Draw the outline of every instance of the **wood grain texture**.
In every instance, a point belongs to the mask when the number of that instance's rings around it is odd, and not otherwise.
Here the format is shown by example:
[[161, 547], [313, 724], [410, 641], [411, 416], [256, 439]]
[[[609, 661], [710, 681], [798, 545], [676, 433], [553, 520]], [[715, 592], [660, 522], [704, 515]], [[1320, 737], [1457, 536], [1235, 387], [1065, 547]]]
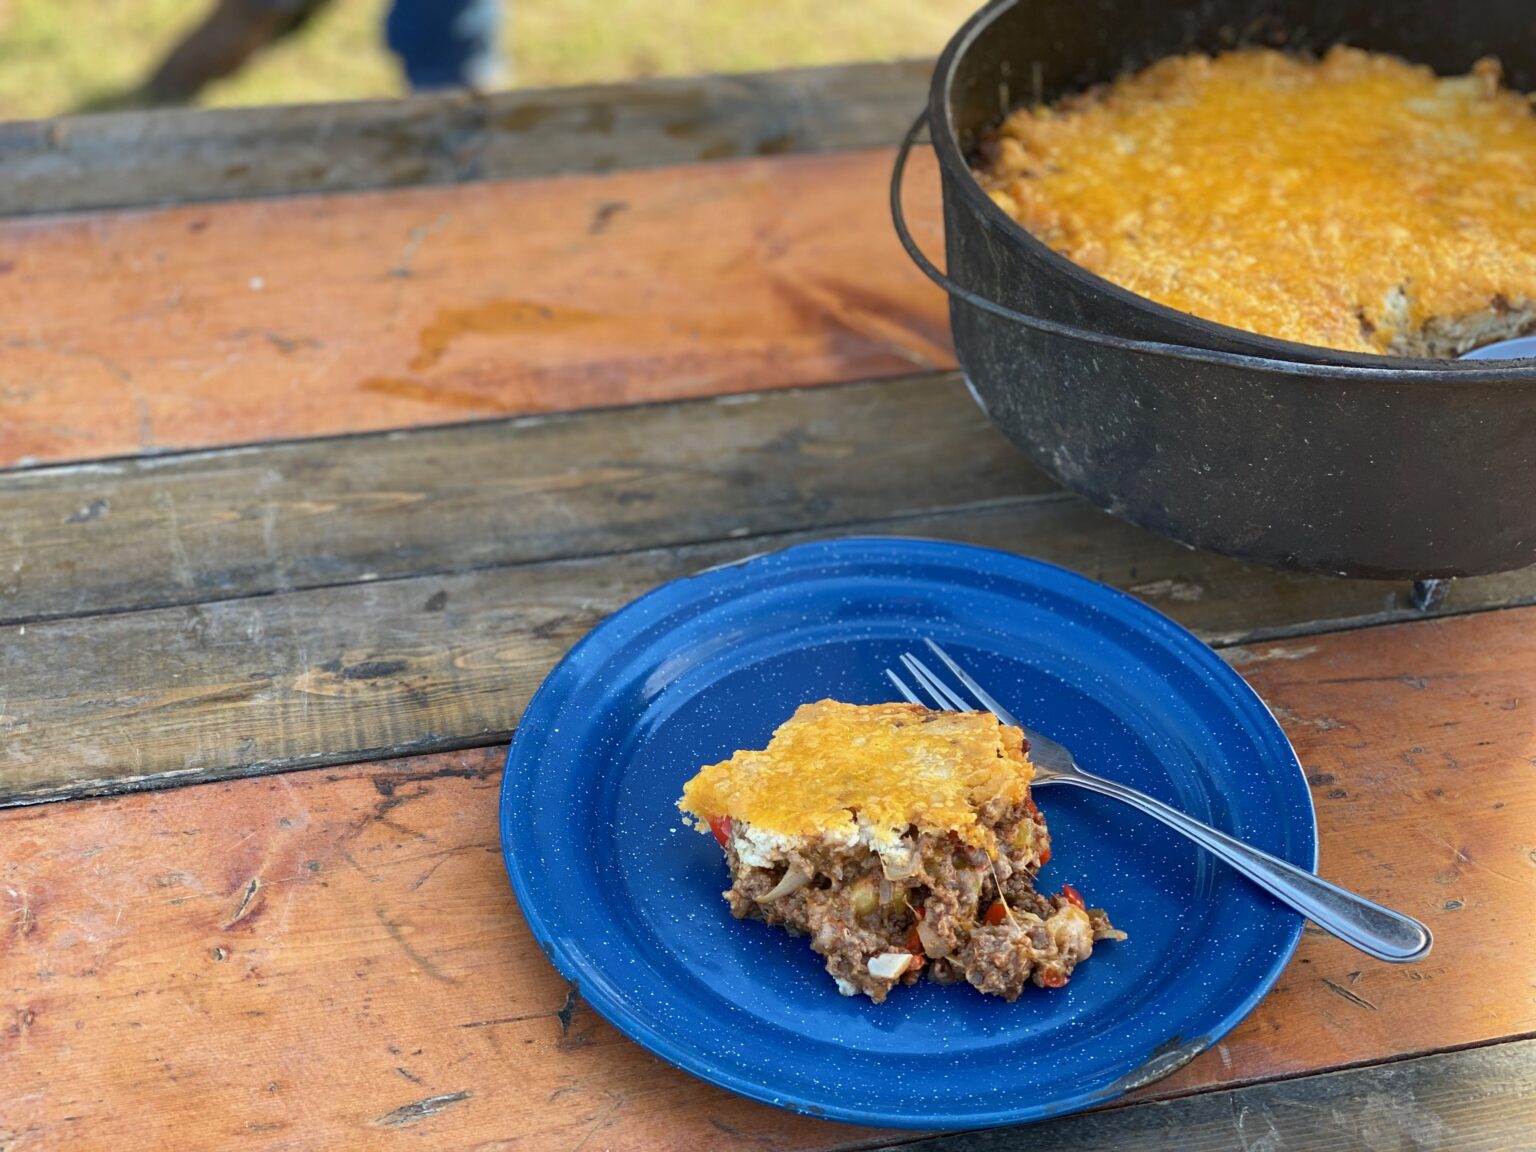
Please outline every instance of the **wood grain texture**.
[[[410, 1140], [451, 1147], [726, 1148], [824, 1149], [889, 1143], [878, 1134], [792, 1117], [715, 1091], [647, 1056], [574, 1001], [531, 940], [506, 889], [495, 825], [498, 749], [222, 783], [1, 813], [0, 968], [0, 1109], [12, 1152], [59, 1146], [151, 1147], [170, 1141], [235, 1148], [349, 1147]], [[1299, 648], [1254, 650], [1242, 668], [1285, 724], [1314, 785], [1325, 875], [1426, 919], [1438, 939], [1429, 961], [1403, 968], [1379, 964], [1311, 932], [1271, 996], [1223, 1042], [1141, 1097], [1162, 1097], [1486, 1043], [1536, 1032], [1536, 948], [1528, 929], [1536, 910], [1536, 777], [1532, 776], [1536, 608], [1313, 637]]]
[[[1406, 604], [1407, 588], [1279, 574], [1190, 551], [1108, 517], [1079, 500], [1035, 498], [967, 511], [901, 517], [833, 529], [421, 577], [359, 583], [115, 615], [55, 620], [0, 628], [0, 803], [18, 803], [490, 743], [508, 738], [534, 688], [564, 651], [609, 613], [665, 580], [802, 540], [849, 533], [925, 536], [1011, 549], [1057, 562], [1138, 594], [1216, 644], [1420, 616]], [[1442, 613], [1534, 598], [1530, 574], [1458, 581]]]
[[777, 154], [886, 146], [896, 143], [925, 101], [932, 61], [912, 60], [734, 75], [660, 79], [595, 86], [524, 90], [481, 96], [459, 93], [419, 94], [396, 100], [235, 109], [132, 112], [0, 125], [0, 216], [515, 178], [654, 166]]
[[[664, 579], [822, 534], [852, 532], [937, 536], [1032, 553], [1134, 592], [1219, 644], [1415, 616], [1402, 586], [1278, 574], [1183, 549], [1108, 518], [1049, 486], [966, 401], [957, 381], [928, 378], [617, 411], [27, 471], [0, 476], [0, 662], [9, 671], [0, 699], [0, 801], [44, 799], [184, 778], [196, 779], [494, 742], [509, 735], [532, 688], [567, 646], [610, 611]], [[1457, 581], [1437, 612], [1462, 612], [1536, 600], [1536, 572]], [[128, 616], [48, 619], [178, 604], [182, 606]]]
[[[3, 222], [0, 230], [0, 466], [360, 431], [903, 374], [952, 365], [945, 297], [913, 268], [896, 241], [883, 205], [891, 153], [880, 150], [503, 183], [486, 183]], [[912, 180], [912, 211], [925, 243], [939, 243], [937, 186], [931, 177]]]
[[[1018, 453], [970, 401], [958, 377], [942, 375], [241, 448], [0, 472], [0, 626], [145, 608], [742, 538], [751, 552], [770, 547], [784, 534], [886, 523], [885, 531], [944, 532], [932, 522], [944, 512], [1070, 498]], [[1076, 504], [1072, 511], [1022, 513], [979, 539], [1050, 558], [1120, 586], [1181, 616], [1218, 644], [1272, 632], [1408, 616], [1403, 584], [1339, 581], [1266, 572], [1165, 545]], [[1458, 612], [1529, 602], [1536, 593], [1536, 570], [1449, 583], [1435, 611]]]
[[388, 579], [796, 530], [966, 507], [1058, 491], [973, 405], [957, 377], [911, 379], [314, 441], [0, 473], [0, 624], [246, 596], [374, 579]]
[[1305, 1149], [1309, 1152], [1418, 1152], [1452, 1148], [1460, 1152], [1512, 1152], [1536, 1147], [1536, 1041], [1524, 1040], [1344, 1071], [1086, 1114], [1021, 1128], [960, 1134], [889, 1146], [881, 1152], [1094, 1152], [1216, 1152]]

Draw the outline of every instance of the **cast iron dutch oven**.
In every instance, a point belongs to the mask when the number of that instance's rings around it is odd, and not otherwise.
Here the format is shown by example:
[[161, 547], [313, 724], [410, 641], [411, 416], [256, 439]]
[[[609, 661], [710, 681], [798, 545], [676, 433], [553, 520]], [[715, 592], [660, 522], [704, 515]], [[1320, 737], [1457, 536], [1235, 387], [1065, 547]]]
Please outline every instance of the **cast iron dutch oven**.
[[[1536, 562], [1536, 359], [1460, 362], [1360, 355], [1261, 337], [1165, 308], [1084, 271], [1031, 237], [985, 196], [968, 168], [979, 135], [1017, 102], [1051, 99], [1179, 52], [1257, 42], [1319, 53], [1338, 41], [1398, 54], [1446, 73], [1466, 72], [1481, 55], [1498, 55], [1511, 86], [1536, 89], [1536, 4], [1521, 0], [1458, 5], [1436, 0], [1208, 0], [1191, 6], [1166, 0], [998, 0], [977, 13], [953, 38], [937, 64], [927, 110], [907, 135], [892, 176], [892, 208], [903, 243], [921, 267], [950, 293], [952, 326], [959, 364], [993, 419], [1052, 476], [1109, 511], [1187, 544], [1263, 564], [1356, 577], [1431, 578], [1504, 571]], [[942, 180], [948, 277], [922, 255], [901, 218], [899, 188], [907, 157], [925, 121], [930, 127]]]

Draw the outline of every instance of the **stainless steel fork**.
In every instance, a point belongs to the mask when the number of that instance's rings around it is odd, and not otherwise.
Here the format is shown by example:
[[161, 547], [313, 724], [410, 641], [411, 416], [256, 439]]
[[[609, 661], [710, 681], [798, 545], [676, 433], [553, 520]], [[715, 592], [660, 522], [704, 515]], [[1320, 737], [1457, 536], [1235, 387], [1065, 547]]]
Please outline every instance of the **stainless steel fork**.
[[[984, 709], [1006, 724], [1021, 727], [1030, 744], [1030, 758], [1036, 768], [1033, 785], [1071, 784], [1123, 801], [1178, 831], [1332, 934], [1368, 954], [1388, 962], [1411, 962], [1424, 958], [1432, 946], [1432, 934], [1423, 923], [1350, 892], [1288, 862], [1250, 846], [1136, 790], [1081, 770], [1068, 748], [1022, 725], [930, 638], [924, 643]], [[941, 710], [972, 711], [973, 707], [925, 664], [910, 653], [900, 659], [908, 673]], [[907, 700], [920, 705], [924, 702], [893, 669], [885, 672]]]

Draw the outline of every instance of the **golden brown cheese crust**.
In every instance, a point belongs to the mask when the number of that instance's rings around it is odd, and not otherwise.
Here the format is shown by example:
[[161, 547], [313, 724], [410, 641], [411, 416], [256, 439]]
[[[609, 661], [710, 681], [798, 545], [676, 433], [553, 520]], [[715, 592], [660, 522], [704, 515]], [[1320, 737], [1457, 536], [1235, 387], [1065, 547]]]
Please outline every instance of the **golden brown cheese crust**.
[[985, 145], [979, 178], [996, 203], [1045, 243], [1094, 273], [1170, 307], [1249, 331], [1315, 345], [1362, 352], [1450, 355], [1536, 326], [1536, 116], [1527, 97], [1499, 88], [1497, 62], [1484, 60], [1468, 77], [1445, 78], [1396, 58], [1338, 46], [1317, 62], [1266, 50], [1174, 57], [1057, 106], [1017, 109]]
[[794, 838], [826, 836], [851, 841], [863, 827], [875, 844], [894, 843], [913, 825], [921, 832], [951, 832], [964, 842], [995, 854], [994, 834], [977, 819], [980, 808], [992, 800], [1008, 806], [1025, 800], [1033, 773], [1019, 729], [1003, 725], [987, 712], [936, 712], [911, 704], [854, 705], [827, 700], [801, 706], [776, 732], [764, 751], [739, 751], [727, 761], [704, 768], [686, 784], [680, 808], [701, 822], [726, 816], [762, 831]]

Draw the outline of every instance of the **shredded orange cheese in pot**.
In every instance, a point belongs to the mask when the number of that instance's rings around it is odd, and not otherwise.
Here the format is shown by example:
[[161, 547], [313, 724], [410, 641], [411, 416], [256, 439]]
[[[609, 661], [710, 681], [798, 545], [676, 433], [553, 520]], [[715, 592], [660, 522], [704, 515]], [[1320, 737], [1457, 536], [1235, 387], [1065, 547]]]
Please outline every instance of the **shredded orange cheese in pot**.
[[1450, 355], [1531, 326], [1536, 317], [1536, 116], [1528, 97], [1500, 88], [1497, 61], [1483, 60], [1470, 75], [1448, 79], [1394, 57], [1337, 46], [1318, 62], [1263, 49], [1174, 57], [1054, 107], [1020, 108], [985, 144], [979, 178], [995, 202], [1037, 237], [1085, 268], [1155, 301], [1224, 324], [1294, 341], [1356, 351]]

